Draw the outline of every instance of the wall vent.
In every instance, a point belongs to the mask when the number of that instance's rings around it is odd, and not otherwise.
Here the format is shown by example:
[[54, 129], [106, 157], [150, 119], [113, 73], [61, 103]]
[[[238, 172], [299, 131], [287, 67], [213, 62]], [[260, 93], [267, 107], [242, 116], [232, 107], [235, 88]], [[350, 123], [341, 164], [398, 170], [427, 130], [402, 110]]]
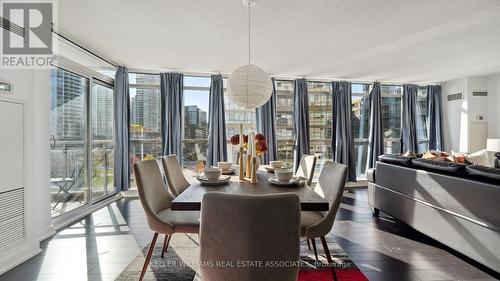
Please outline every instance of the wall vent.
[[0, 193], [0, 250], [26, 238], [25, 237], [25, 216], [24, 212], [25, 208], [24, 203], [24, 187], [11, 190]]
[[478, 92], [473, 92], [473, 96], [476, 97], [486, 97], [488, 96], [488, 92], [484, 91], [476, 91]]
[[449, 101], [462, 100], [463, 98], [463, 94], [461, 93], [457, 93], [455, 94], [451, 94], [447, 96], [447, 101]]

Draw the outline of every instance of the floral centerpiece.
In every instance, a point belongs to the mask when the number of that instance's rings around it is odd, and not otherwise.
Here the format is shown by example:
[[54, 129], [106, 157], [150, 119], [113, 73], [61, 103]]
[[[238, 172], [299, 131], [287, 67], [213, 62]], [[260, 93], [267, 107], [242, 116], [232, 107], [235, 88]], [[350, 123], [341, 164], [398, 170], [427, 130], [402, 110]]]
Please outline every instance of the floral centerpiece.
[[[255, 134], [255, 144], [256, 154], [259, 158], [260, 157], [268, 150], [266, 140], [264, 135], [260, 133], [256, 133], [258, 134]], [[240, 143], [240, 138], [239, 134], [235, 134], [237, 135], [233, 135], [230, 139], [230, 143], [233, 145], [239, 145]], [[248, 135], [243, 135], [243, 147], [245, 151], [245, 153], [248, 149]]]

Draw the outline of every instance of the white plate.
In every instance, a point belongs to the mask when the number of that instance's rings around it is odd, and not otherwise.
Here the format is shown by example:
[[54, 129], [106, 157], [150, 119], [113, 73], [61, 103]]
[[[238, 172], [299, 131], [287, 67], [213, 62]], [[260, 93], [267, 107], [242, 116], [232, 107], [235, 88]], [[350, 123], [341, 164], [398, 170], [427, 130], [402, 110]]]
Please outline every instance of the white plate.
[[292, 177], [288, 182], [279, 181], [276, 177], [270, 177], [269, 180], [270, 184], [278, 186], [289, 187], [291, 187], [298, 186], [299, 182], [298, 183], [297, 179]]
[[225, 184], [229, 182], [231, 178], [230, 176], [221, 176], [219, 179], [215, 180], [208, 180], [205, 176], [199, 175], [201, 176], [196, 176], [196, 177], [200, 182], [203, 185], [208, 185], [213, 186]]
[[236, 170], [235, 168], [231, 168], [227, 170], [222, 170], [222, 175], [231, 175], [235, 174]]

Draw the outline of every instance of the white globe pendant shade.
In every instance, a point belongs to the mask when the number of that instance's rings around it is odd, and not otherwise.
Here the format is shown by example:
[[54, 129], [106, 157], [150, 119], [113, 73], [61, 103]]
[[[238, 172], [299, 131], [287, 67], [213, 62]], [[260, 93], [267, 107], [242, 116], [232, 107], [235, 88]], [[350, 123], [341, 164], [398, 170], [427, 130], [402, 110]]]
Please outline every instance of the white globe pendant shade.
[[233, 102], [239, 106], [247, 109], [251, 109], [259, 107], [265, 104], [270, 98], [272, 94], [272, 82], [266, 72], [256, 65], [248, 64], [237, 68], [232, 72], [228, 80], [227, 91], [228, 98]]

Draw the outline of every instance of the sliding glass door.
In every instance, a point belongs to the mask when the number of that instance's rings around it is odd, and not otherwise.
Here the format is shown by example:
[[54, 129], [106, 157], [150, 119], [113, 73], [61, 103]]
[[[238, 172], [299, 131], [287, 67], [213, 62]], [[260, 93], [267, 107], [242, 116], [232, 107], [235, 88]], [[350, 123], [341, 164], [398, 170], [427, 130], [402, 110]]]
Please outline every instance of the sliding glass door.
[[50, 107], [50, 123], [49, 127], [50, 135], [50, 177], [51, 209], [53, 217], [60, 215], [88, 204], [88, 183], [86, 177], [86, 145], [87, 133], [86, 120], [89, 79], [70, 72], [59, 69], [54, 69], [51, 75], [52, 85]]
[[52, 217], [57, 217], [90, 205], [115, 193], [113, 174], [113, 90], [110, 84], [100, 81], [91, 76], [80, 74], [76, 72], [56, 68], [52, 70], [51, 79], [52, 85], [50, 102], [51, 106], [49, 126], [50, 140], [50, 184]]
[[113, 147], [113, 89], [105, 84], [98, 81], [93, 81], [91, 89], [91, 143], [91, 174], [92, 196], [92, 201], [95, 202], [105, 197], [110, 194], [115, 192], [114, 186], [113, 169], [113, 158], [114, 154]]

